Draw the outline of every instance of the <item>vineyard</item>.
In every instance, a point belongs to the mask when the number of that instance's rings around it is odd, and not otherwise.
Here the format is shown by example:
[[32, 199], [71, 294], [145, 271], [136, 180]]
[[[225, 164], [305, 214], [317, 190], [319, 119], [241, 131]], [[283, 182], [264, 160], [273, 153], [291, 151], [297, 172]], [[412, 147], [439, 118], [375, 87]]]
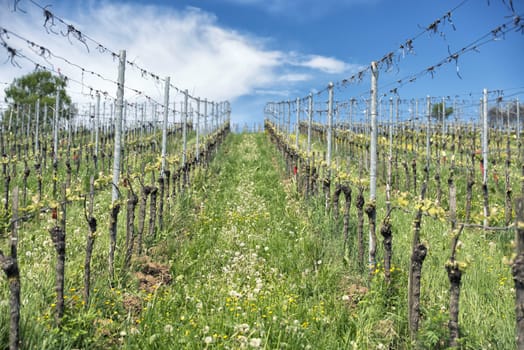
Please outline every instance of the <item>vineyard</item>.
[[[10, 308], [15, 307], [13, 294], [20, 293], [20, 341], [23, 348], [90, 348], [113, 347], [138, 348], [258, 348], [373, 348], [447, 347], [451, 329], [460, 329], [459, 344], [465, 348], [513, 348], [515, 332], [514, 289], [511, 279], [515, 213], [514, 200], [507, 201], [509, 189], [522, 187], [516, 135], [492, 132], [502, 148], [492, 147], [490, 163], [501, 164], [498, 182], [489, 180], [489, 217], [484, 221], [484, 198], [478, 156], [473, 150], [480, 144], [478, 131], [462, 139], [453, 125], [445, 137], [433, 132], [430, 153], [428, 168], [425, 129], [415, 130], [403, 125], [391, 129], [384, 124], [379, 138], [377, 194], [374, 214], [368, 196], [367, 135], [360, 132], [334, 129], [332, 161], [337, 166], [326, 167], [327, 128], [323, 124], [300, 122], [299, 149], [295, 148], [295, 133], [288, 135], [267, 119], [264, 133], [230, 135], [227, 122], [199, 140], [200, 155], [196, 160], [196, 130], [187, 129], [187, 167], [175, 158], [166, 161], [166, 178], [158, 177], [161, 162], [154, 138], [161, 138], [160, 131], [135, 129], [126, 131], [122, 177], [118, 187], [121, 200], [111, 202], [111, 157], [113, 132], [101, 133], [100, 159], [95, 161], [91, 130], [61, 131], [57, 162], [46, 152], [33, 153], [35, 143], [20, 136], [4, 134], [3, 189], [3, 267], [9, 277], [2, 291], [2, 340], [8, 345]], [[375, 264], [369, 264], [365, 252], [370, 243], [366, 233], [374, 227], [384, 237], [381, 245], [376, 238]], [[172, 125], [167, 151], [183, 153], [183, 132]], [[116, 230], [114, 268], [109, 268], [110, 230]], [[43, 137], [39, 143], [42, 150], [51, 149], [52, 138]], [[395, 133], [395, 145], [388, 144], [388, 132]], [[447, 327], [450, 319], [456, 322], [456, 328]], [[307, 156], [307, 134], [312, 146]]]
[[[450, 25], [456, 30], [451, 18], [468, 0], [464, 1], [393, 50], [349, 77], [292, 100], [270, 101], [257, 113], [264, 124], [243, 127], [231, 121], [232, 103], [197, 96], [128, 58], [126, 49], [116, 52], [38, 2], [31, 0], [10, 3], [13, 16], [39, 15], [40, 30], [87, 53], [82, 65], [20, 33], [25, 31], [0, 22], [0, 43], [13, 70], [34, 65], [34, 71], [5, 84], [5, 105], [0, 105], [0, 269], [0, 349], [448, 349], [524, 349], [524, 166], [522, 88], [477, 91], [454, 95], [401, 98], [398, 90], [451, 63], [460, 79], [459, 58], [490, 43], [524, 31], [512, 1], [502, 1], [502, 6], [512, 14], [500, 25], [458, 51], [447, 50], [449, 55], [420, 72], [383, 84], [378, 73], [391, 73], [427, 34], [445, 37]], [[94, 57], [113, 69], [115, 80], [89, 66]], [[150, 95], [156, 90], [162, 101]]]

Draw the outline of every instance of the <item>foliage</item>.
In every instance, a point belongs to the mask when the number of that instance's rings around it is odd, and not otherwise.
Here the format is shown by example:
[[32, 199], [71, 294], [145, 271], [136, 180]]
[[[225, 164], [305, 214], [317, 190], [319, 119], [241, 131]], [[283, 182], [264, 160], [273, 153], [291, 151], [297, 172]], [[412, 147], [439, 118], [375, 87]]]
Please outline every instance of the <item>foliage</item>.
[[[439, 102], [432, 105], [431, 117], [437, 120], [441, 120], [442, 119], [443, 109], [445, 105], [444, 102]], [[453, 108], [451, 107], [445, 107], [445, 117], [448, 118], [453, 112]]]
[[[3, 115], [10, 115], [13, 111], [13, 117], [17, 117], [16, 108], [28, 108], [29, 106], [34, 110], [36, 102], [39, 99], [42, 114], [46, 105], [48, 109], [48, 119], [52, 117], [52, 111], [56, 104], [56, 94], [58, 89], [60, 96], [60, 110], [64, 112], [64, 116], [68, 116], [70, 113], [74, 113], [72, 106], [71, 99], [66, 92], [67, 80], [61, 76], [52, 75], [50, 71], [38, 70], [15, 79], [5, 90], [5, 102], [9, 103], [14, 110], [10, 109]], [[43, 113], [41, 116], [43, 121]]]

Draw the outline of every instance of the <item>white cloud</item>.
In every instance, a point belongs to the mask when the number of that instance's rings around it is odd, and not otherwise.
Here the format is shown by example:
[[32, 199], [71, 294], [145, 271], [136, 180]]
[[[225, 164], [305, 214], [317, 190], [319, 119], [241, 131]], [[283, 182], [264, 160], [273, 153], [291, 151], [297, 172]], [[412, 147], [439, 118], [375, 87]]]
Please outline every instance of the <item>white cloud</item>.
[[224, 0], [222, 1], [244, 6], [255, 6], [268, 13], [286, 16], [295, 20], [300, 21], [309, 18], [314, 18], [321, 17], [340, 8], [345, 8], [357, 5], [369, 5], [375, 3], [380, 0], [324, 0], [322, 1], [314, 0], [233, 0]]
[[[320, 74], [328, 73], [333, 74], [346, 73], [356, 67], [335, 58], [271, 49], [267, 47], [268, 38], [263, 38], [220, 26], [214, 15], [196, 8], [181, 10], [165, 7], [129, 3], [91, 2], [68, 3], [69, 10], [54, 7], [50, 9], [90, 37], [117, 52], [121, 49], [127, 49], [127, 59], [161, 77], [170, 76], [172, 84], [182, 89], [188, 89], [191, 95], [218, 101], [227, 99], [232, 101], [243, 96], [266, 94], [270, 91], [277, 95], [290, 94], [298, 84], [312, 80]], [[41, 64], [53, 67], [74, 80], [102, 91], [107, 91], [113, 98], [116, 94], [116, 85], [91, 75], [87, 71], [93, 71], [111, 80], [117, 80], [118, 62], [106, 53], [100, 53], [95, 44], [89, 42], [90, 52], [86, 51], [85, 46], [71, 36], [70, 41], [61, 34], [48, 34], [43, 26], [44, 20], [41, 10], [25, 1], [24, 8], [28, 13], [6, 11], [12, 4], [7, 0], [0, 0], [0, 25], [34, 42], [50, 49], [54, 54], [64, 57], [86, 69], [85, 73], [57, 59], [44, 60], [29, 49], [27, 44], [11, 36], [8, 43]], [[163, 104], [164, 85], [150, 78], [144, 79], [140, 71], [127, 65], [125, 86], [141, 91]], [[0, 82], [7, 82], [34, 69], [34, 65], [20, 58], [15, 59], [24, 69], [17, 68], [8, 63], [1, 64], [5, 60], [4, 49], [0, 46]], [[69, 84], [69, 92], [75, 101], [91, 100], [88, 88], [72, 81]], [[143, 100], [142, 96], [126, 89], [125, 98], [130, 102]], [[170, 100], [181, 101], [181, 95], [173, 92]], [[4, 85], [0, 85], [0, 101], [4, 98]], [[55, 31], [66, 30], [57, 23]], [[254, 3], [259, 0], [240, 0]]]
[[311, 80], [312, 76], [310, 74], [298, 73], [291, 73], [287, 74], [284, 74], [280, 76], [279, 75], [278, 81], [285, 82], [302, 82], [306, 81]]
[[[218, 26], [214, 16], [194, 8], [178, 11], [169, 8], [129, 4], [117, 4], [103, 3], [97, 6], [79, 9], [79, 16], [70, 15], [74, 20], [68, 19], [80, 30], [116, 52], [121, 48], [127, 49], [127, 59], [161, 77], [170, 76], [172, 84], [182, 88], [188, 88], [191, 94], [217, 100], [232, 99], [251, 92], [256, 88], [277, 80], [275, 71], [281, 63], [282, 52], [265, 49], [261, 39]], [[88, 42], [90, 49], [89, 54], [83, 45], [71, 37], [72, 45], [61, 35], [48, 34], [42, 26], [43, 20], [40, 10], [32, 8], [26, 3], [26, 13], [3, 11], [9, 4], [1, 1], [0, 23], [9, 30], [48, 48], [55, 54], [66, 58], [70, 61], [113, 80], [117, 78], [117, 62], [108, 54], [100, 54], [93, 43]], [[48, 59], [55, 67], [68, 76], [114, 95], [116, 91], [115, 85], [93, 77], [57, 59]], [[163, 95], [163, 86], [141, 78], [141, 72], [127, 65], [126, 72], [126, 86], [142, 91], [158, 100]], [[15, 59], [24, 69], [19, 69], [7, 63], [0, 66], [2, 81], [9, 81], [34, 69], [34, 65], [20, 58]], [[8, 43], [41, 64], [49, 66], [48, 62], [33, 54], [24, 42], [11, 37]], [[83, 89], [71, 81], [70, 88], [78, 92]], [[131, 98], [134, 94], [126, 90], [126, 98]], [[56, 32], [64, 28], [56, 26]]]
[[323, 72], [333, 74], [337, 74], [344, 73], [348, 69], [348, 65], [344, 62], [334, 58], [314, 55], [305, 61], [299, 64], [302, 66], [310, 68], [317, 69]]

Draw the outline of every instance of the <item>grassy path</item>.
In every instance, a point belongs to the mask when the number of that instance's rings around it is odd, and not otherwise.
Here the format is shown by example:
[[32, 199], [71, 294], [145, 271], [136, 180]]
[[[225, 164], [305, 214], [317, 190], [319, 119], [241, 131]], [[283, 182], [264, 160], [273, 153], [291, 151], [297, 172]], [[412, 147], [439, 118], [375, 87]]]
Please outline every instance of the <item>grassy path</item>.
[[321, 241], [303, 215], [298, 203], [281, 182], [278, 157], [263, 134], [231, 135], [208, 173], [211, 177], [197, 185], [196, 193], [203, 193], [203, 198], [193, 197], [194, 217], [188, 230], [178, 240], [169, 242], [175, 279], [174, 284], [156, 293], [151, 299], [137, 327], [130, 330], [127, 345], [131, 348], [180, 348], [199, 349], [206, 348], [329, 349], [342, 348], [347, 341], [347, 308], [343, 304], [340, 282], [342, 273], [319, 256]]

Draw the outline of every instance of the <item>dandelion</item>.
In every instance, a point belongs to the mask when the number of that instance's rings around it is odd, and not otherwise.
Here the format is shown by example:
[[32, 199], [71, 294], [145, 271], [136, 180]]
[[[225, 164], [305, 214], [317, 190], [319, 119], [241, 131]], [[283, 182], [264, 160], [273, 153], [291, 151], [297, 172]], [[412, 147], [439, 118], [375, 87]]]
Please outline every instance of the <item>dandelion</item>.
[[235, 331], [238, 332], [243, 333], [247, 333], [250, 329], [250, 328], [249, 324], [243, 323], [245, 324], [236, 325], [235, 327]]
[[248, 341], [247, 337], [246, 337], [242, 335], [238, 335], [237, 337], [237, 341], [241, 343], [243, 345], [242, 348], [245, 348], [245, 345]]
[[343, 295], [342, 298], [343, 301], [349, 301], [350, 299], [349, 295]]
[[164, 326], [164, 329], [165, 333], [169, 333], [169, 334], [173, 332], [173, 326], [169, 324], [168, 324]]
[[209, 336], [207, 336], [204, 338], [204, 342], [205, 344], [209, 344], [213, 343], [214, 340], [213, 337]]
[[259, 338], [251, 338], [249, 342], [249, 346], [255, 348], [259, 348], [261, 346], [262, 340]]
[[241, 294], [234, 290], [230, 291], [229, 294], [230, 296], [238, 299], [242, 297], [242, 294]]

